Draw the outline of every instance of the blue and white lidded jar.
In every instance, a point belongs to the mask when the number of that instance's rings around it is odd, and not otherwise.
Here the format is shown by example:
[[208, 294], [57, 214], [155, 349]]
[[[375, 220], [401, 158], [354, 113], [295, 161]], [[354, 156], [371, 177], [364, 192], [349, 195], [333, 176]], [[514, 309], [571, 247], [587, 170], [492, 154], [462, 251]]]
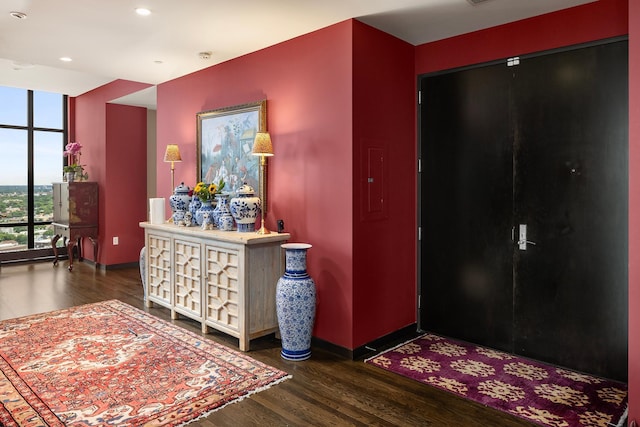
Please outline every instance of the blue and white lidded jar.
[[190, 188], [182, 183], [174, 189], [174, 194], [170, 196], [169, 201], [170, 207], [172, 211], [172, 219], [175, 225], [179, 223], [179, 222], [184, 220], [184, 216], [188, 209], [191, 198], [188, 193]]
[[251, 232], [255, 231], [255, 225], [258, 215], [261, 211], [261, 203], [260, 198], [254, 195], [254, 189], [245, 183], [237, 192], [237, 196], [231, 199], [230, 207], [231, 213], [237, 225], [237, 231], [242, 232]]

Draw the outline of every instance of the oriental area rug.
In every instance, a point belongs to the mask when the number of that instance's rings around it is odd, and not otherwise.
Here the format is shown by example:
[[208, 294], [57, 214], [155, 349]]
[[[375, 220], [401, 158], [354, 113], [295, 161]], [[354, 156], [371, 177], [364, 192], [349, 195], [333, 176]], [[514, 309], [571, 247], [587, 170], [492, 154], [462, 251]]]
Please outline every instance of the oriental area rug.
[[571, 427], [575, 426], [596, 427], [623, 426], [626, 419], [627, 407], [627, 385], [558, 367], [548, 365], [502, 352], [432, 334], [426, 334], [420, 337], [370, 358], [365, 362], [438, 388], [541, 425], [553, 427]]
[[0, 425], [5, 427], [24, 426], [180, 426], [289, 378], [288, 374], [257, 361], [240, 352], [225, 347], [155, 317], [117, 300], [113, 300], [47, 313], [0, 321]]

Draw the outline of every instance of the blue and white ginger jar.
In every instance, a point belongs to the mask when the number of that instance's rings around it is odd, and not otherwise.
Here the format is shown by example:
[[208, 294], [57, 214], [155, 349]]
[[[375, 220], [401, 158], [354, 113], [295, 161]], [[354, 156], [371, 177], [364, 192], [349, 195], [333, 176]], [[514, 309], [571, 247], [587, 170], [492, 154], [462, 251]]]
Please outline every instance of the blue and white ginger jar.
[[189, 205], [191, 198], [188, 193], [190, 188], [182, 183], [174, 189], [174, 194], [170, 196], [169, 201], [170, 207], [172, 211], [172, 219], [175, 225], [180, 221], [184, 220], [185, 214], [189, 208]]
[[258, 215], [261, 211], [261, 205], [260, 198], [254, 195], [254, 189], [245, 183], [237, 192], [237, 196], [231, 199], [230, 206], [231, 213], [237, 225], [237, 231], [242, 232], [251, 232], [255, 231], [255, 225]]

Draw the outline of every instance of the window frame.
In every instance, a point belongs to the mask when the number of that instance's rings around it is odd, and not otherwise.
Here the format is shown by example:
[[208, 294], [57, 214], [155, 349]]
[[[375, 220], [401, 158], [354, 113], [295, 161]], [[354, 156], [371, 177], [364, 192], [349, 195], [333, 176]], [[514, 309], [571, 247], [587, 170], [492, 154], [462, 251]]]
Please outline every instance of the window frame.
[[[35, 191], [34, 144], [36, 132], [50, 132], [62, 134], [62, 147], [63, 151], [69, 134], [68, 125], [68, 95], [61, 94], [62, 110], [62, 128], [56, 128], [36, 127], [34, 113], [34, 90], [26, 89], [27, 93], [27, 126], [18, 125], [4, 124], [0, 123], [0, 129], [13, 129], [27, 131], [27, 222], [9, 222], [0, 224], [0, 227], [27, 227], [28, 232], [27, 249], [12, 251], [0, 252], [0, 261], [33, 260], [39, 258], [53, 256], [53, 248], [35, 248], [35, 226], [48, 225], [53, 221], [35, 221]], [[67, 252], [62, 247], [62, 253]]]

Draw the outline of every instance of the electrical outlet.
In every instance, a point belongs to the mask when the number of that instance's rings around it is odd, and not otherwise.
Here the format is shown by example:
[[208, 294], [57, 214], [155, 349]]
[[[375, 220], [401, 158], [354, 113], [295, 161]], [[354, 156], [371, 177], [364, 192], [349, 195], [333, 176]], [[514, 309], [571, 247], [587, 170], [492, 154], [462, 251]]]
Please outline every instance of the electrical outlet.
[[113, 236], [113, 244], [114, 246], [119, 244], [119, 239], [116, 235], [114, 238]]

